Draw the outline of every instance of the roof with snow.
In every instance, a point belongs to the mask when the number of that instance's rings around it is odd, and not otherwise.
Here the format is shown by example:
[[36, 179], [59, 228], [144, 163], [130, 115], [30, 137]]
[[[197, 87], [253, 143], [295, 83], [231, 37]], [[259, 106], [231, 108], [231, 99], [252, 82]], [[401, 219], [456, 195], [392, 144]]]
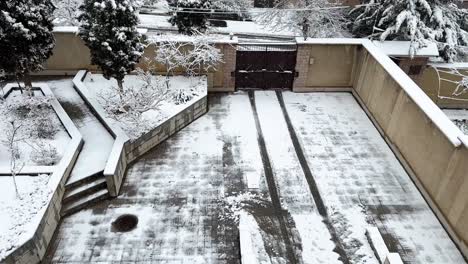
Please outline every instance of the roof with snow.
[[[374, 45], [383, 50], [383, 52], [389, 56], [408, 57], [410, 56], [410, 41], [371, 41]], [[438, 57], [439, 55], [438, 49], [436, 43], [429, 43], [427, 46], [418, 50], [415, 55], [417, 57]]]

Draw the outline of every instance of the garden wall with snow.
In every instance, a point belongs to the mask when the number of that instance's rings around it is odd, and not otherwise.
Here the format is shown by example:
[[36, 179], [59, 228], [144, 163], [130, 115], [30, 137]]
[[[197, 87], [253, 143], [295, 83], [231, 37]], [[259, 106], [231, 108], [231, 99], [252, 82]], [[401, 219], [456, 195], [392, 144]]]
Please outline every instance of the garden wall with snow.
[[[54, 32], [56, 40], [56, 45], [53, 51], [53, 55], [49, 58], [44, 66], [45, 70], [42, 74], [65, 74], [74, 75], [80, 70], [96, 71], [97, 67], [91, 64], [90, 52], [88, 48], [77, 34], [78, 27], [55, 27]], [[223, 55], [223, 62], [216, 66], [216, 70], [211, 70], [206, 74], [208, 77], [208, 87], [209, 91], [234, 91], [234, 79], [231, 75], [235, 68], [237, 38], [230, 39], [224, 36], [219, 39], [210, 39], [214, 46], [220, 50]], [[152, 59], [156, 56], [157, 45], [150, 44], [146, 46], [143, 58], [149, 58], [154, 64], [150, 65], [155, 68], [157, 74], [165, 74], [166, 70], [165, 66], [157, 63]], [[191, 41], [190, 37], [181, 37], [177, 35], [172, 35], [164, 39], [159, 39], [154, 41], [166, 41], [187, 42]], [[143, 69], [148, 69], [148, 63], [142, 62], [136, 66]], [[139, 31], [144, 34], [150, 39], [145, 29]], [[182, 71], [176, 69], [175, 74], [182, 74]]]
[[[19, 194], [26, 196], [19, 199], [10, 199], [11, 205], [3, 200], [0, 209], [2, 216], [2, 227], [8, 231], [2, 231], [2, 235], [7, 237], [0, 246], [0, 259], [2, 263], [37, 263], [41, 261], [59, 223], [63, 197], [65, 189], [65, 184], [69, 176], [83, 144], [82, 137], [80, 133], [46, 84], [36, 83], [33, 89], [41, 91], [43, 95], [48, 96], [52, 107], [71, 139], [67, 144], [60, 161], [50, 168], [50, 173], [44, 174], [44, 167], [27, 167], [17, 176], [19, 184], [25, 185], [22, 192], [32, 189], [30, 193]], [[15, 85], [9, 84], [3, 88], [4, 95], [8, 95]], [[3, 197], [8, 197], [8, 192], [2, 190]], [[12, 189], [9, 185], [1, 185], [1, 187]], [[12, 176], [3, 176], [2, 180], [6, 178]]]
[[[133, 131], [131, 123], [126, 129], [126, 125], [111, 119], [108, 112], [103, 108], [95, 91], [91, 92], [89, 86], [93, 85], [95, 77], [98, 86], [103, 87], [101, 76], [94, 77], [90, 77], [92, 74], [82, 70], [75, 77], [73, 81], [74, 85], [86, 102], [113, 136], [115, 140], [104, 171], [109, 192], [113, 196], [117, 196], [123, 183], [124, 178], [127, 166], [132, 162], [183, 128], [208, 111], [206, 78], [200, 77], [194, 78], [200, 81], [197, 85], [200, 89], [194, 97], [186, 103], [175, 106], [167, 107], [161, 111], [168, 113], [162, 116], [157, 116], [153, 124], [143, 130]], [[180, 87], [185, 86], [191, 81], [187, 78], [180, 76], [173, 76], [173, 85]], [[150, 117], [150, 124], [155, 117]], [[86, 80], [92, 78], [94, 80]]]

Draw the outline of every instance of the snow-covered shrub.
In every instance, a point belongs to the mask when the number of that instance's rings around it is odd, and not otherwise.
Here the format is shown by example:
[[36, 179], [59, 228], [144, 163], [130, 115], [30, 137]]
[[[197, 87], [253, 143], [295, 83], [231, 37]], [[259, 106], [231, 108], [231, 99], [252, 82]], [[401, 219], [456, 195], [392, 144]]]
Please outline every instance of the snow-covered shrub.
[[56, 8], [54, 15], [54, 24], [64, 26], [78, 26], [79, 24], [78, 20], [79, 12], [79, 8], [83, 1], [84, 0], [53, 0], [54, 4]]
[[456, 4], [457, 0], [446, 0], [442, 1], [434, 0], [366, 0], [367, 5], [357, 7], [350, 12], [351, 26], [352, 33], [359, 37], [369, 37], [374, 39], [387, 40], [406, 40], [411, 41], [410, 55], [414, 56], [418, 49], [426, 46], [428, 42], [433, 42], [437, 44], [441, 55], [446, 61], [453, 61], [456, 57], [460, 46], [468, 46], [467, 22], [468, 12], [466, 9], [459, 9]]
[[17, 79], [22, 78], [25, 84], [28, 95], [32, 95], [32, 86], [30, 73], [38, 71], [42, 69], [42, 64], [52, 55], [52, 51], [55, 45], [55, 39], [52, 30], [53, 30], [52, 15], [55, 8], [50, 0], [17, 0], [13, 1], [0, 1], [0, 67], [7, 72], [15, 75]]
[[177, 25], [179, 33], [191, 35], [197, 32], [205, 32], [207, 28], [208, 14], [207, 10], [211, 8], [211, 0], [173, 0], [168, 2], [170, 6], [176, 9], [171, 17], [168, 21], [173, 25]]
[[108, 79], [115, 78], [118, 84], [118, 94], [123, 96], [123, 80], [126, 74], [134, 70], [144, 51], [144, 47], [141, 43], [141, 34], [137, 31], [138, 21], [136, 10], [140, 5], [139, 1], [118, 0], [84, 0], [83, 4], [80, 8], [81, 13], [78, 19], [81, 23], [79, 31], [79, 35], [84, 41], [86, 45], [90, 50], [92, 63], [99, 66], [103, 73], [104, 77]]
[[281, 0], [275, 7], [257, 15], [254, 19], [265, 27], [274, 31], [291, 31], [305, 38], [321, 38], [344, 37], [348, 35], [345, 29], [346, 20], [342, 9], [336, 8], [334, 4], [327, 0]]
[[123, 93], [119, 97], [116, 93], [117, 87], [112, 87], [112, 91], [106, 91], [98, 94], [99, 100], [112, 119], [122, 122], [127, 124], [126, 128], [132, 128], [125, 131], [131, 136], [141, 134], [142, 131], [146, 131], [149, 127], [148, 122], [145, 121], [143, 115], [149, 111], [158, 109], [161, 103], [168, 100], [171, 96], [169, 88], [164, 80], [155, 76], [149, 71], [145, 71], [141, 69], [137, 69], [138, 81], [131, 85], [126, 86]]
[[38, 140], [31, 144], [33, 150], [31, 153], [31, 160], [40, 165], [49, 166], [56, 164], [59, 158], [58, 155], [57, 149], [53, 146], [52, 145], [40, 140]]
[[459, 129], [460, 127], [460, 129], [464, 134], [468, 135], [468, 120], [452, 120]]
[[249, 9], [253, 8], [253, 1], [251, 0], [216, 0], [212, 1], [212, 9], [217, 10], [229, 12], [237, 12], [237, 15], [241, 18], [245, 19], [249, 19], [250, 17], [249, 13], [248, 12]]
[[192, 88], [190, 89], [176, 89], [172, 94], [172, 98], [175, 104], [177, 105], [184, 104], [188, 102], [194, 98], [197, 94], [197, 92]]

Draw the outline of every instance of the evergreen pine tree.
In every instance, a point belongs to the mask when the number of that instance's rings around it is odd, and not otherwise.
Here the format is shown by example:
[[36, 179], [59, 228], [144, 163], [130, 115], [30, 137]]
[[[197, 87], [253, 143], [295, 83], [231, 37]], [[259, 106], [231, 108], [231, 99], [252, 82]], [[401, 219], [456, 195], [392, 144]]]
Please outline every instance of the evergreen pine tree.
[[208, 18], [207, 9], [211, 8], [211, 0], [174, 0], [170, 2], [171, 6], [177, 9], [169, 20], [172, 25], [177, 25], [179, 33], [190, 35], [197, 31], [200, 32], [205, 32], [207, 28], [207, 24]]
[[123, 86], [123, 80], [126, 74], [134, 70], [136, 65], [143, 54], [144, 46], [140, 41], [142, 35], [137, 31], [138, 19], [136, 12], [138, 5], [137, 1], [119, 0], [85, 0], [83, 4], [80, 8], [82, 12], [78, 19], [81, 23], [79, 35], [90, 49], [92, 63], [99, 66], [103, 74], [106, 79], [114, 78], [117, 80], [119, 91], [121, 98], [124, 91]]
[[366, 5], [358, 7], [351, 11], [352, 31], [358, 37], [370, 37], [375, 39], [386, 40], [406, 40], [411, 41], [410, 56], [415, 55], [418, 49], [427, 45], [428, 41], [437, 43], [441, 55], [446, 61], [451, 61], [455, 59], [459, 47], [468, 45], [467, 20], [468, 14], [467, 10], [459, 9], [455, 3], [457, 0], [367, 0]]
[[23, 79], [26, 89], [28, 95], [32, 96], [32, 86], [30, 73], [38, 71], [42, 69], [42, 64], [52, 55], [52, 51], [55, 45], [55, 39], [53, 33], [52, 14], [55, 8], [53, 4], [48, 0], [26, 0], [6, 1], [4, 0], [0, 2], [0, 68], [10, 74], [14, 74], [17, 80]]

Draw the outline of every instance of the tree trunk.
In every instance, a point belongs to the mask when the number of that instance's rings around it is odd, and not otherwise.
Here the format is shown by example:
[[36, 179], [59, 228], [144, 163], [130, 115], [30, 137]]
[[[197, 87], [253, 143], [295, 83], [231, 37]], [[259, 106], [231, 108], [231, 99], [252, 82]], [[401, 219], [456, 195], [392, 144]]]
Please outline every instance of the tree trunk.
[[121, 79], [117, 79], [118, 87], [119, 96], [121, 101], [123, 100], [124, 87], [123, 86], [123, 80]]
[[23, 78], [25, 86], [26, 95], [30, 97], [34, 96], [33, 95], [32, 83], [31, 76], [30, 77], [29, 73], [25, 73]]

